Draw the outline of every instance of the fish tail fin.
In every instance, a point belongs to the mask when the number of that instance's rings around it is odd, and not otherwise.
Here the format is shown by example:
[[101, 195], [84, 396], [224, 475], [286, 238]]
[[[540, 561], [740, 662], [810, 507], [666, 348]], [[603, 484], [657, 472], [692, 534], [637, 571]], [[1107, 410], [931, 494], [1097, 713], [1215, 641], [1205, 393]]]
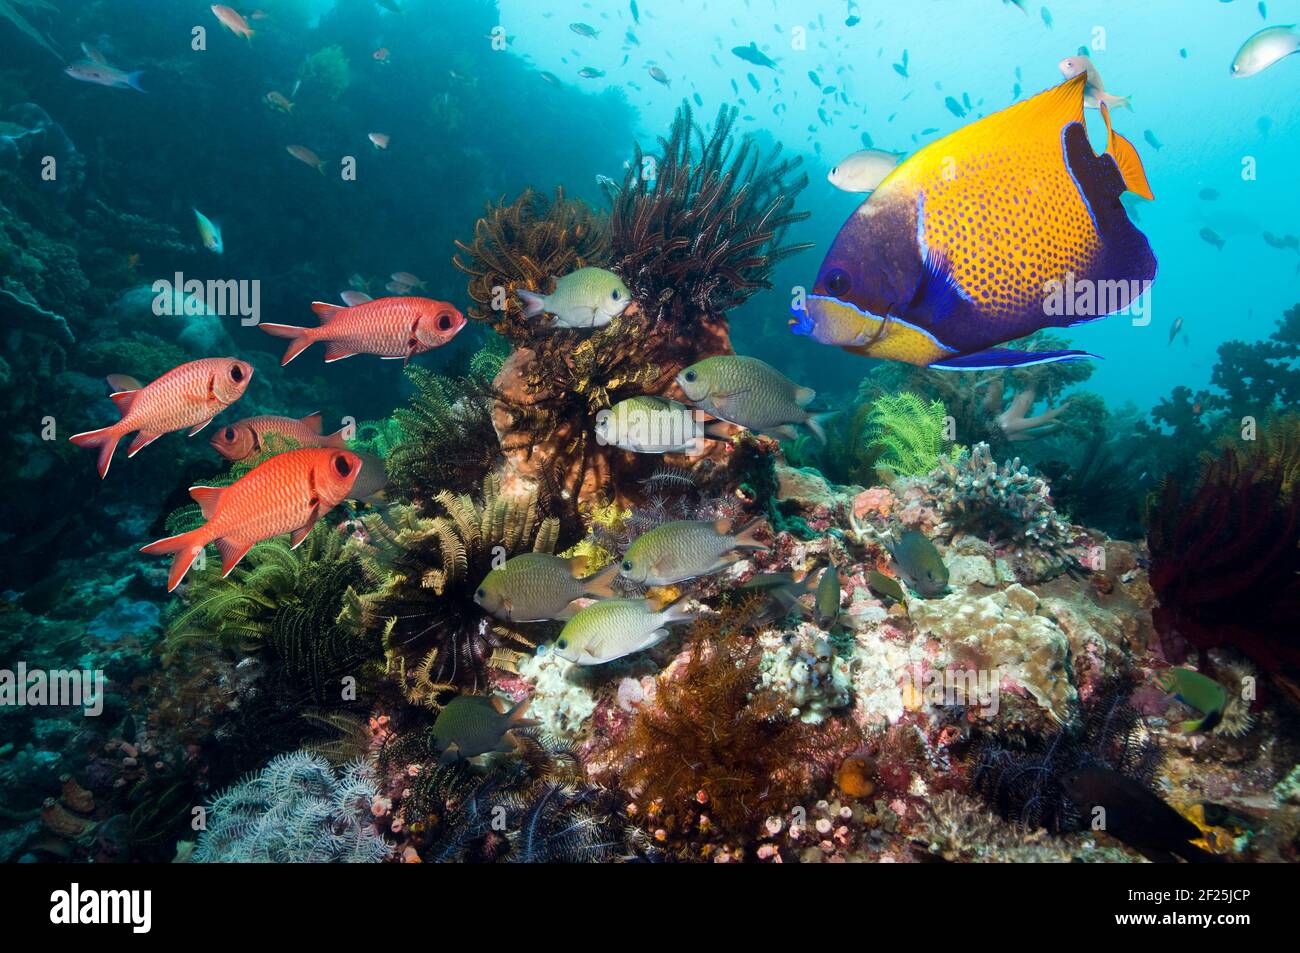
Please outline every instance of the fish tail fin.
[[695, 617], [695, 612], [686, 605], [690, 593], [686, 591], [681, 591], [665, 601], [649, 600], [655, 611], [664, 614], [664, 618], [661, 624], [665, 625], [677, 622], [687, 621]]
[[322, 438], [322, 446], [340, 449], [347, 449], [346, 428], [342, 428], [334, 433]]
[[765, 518], [760, 516], [752, 520], [737, 531], [734, 536], [734, 546], [739, 549], [760, 550], [767, 550], [771, 547], [759, 541], [758, 536], [759, 531], [769, 531]]
[[731, 425], [723, 421], [715, 419], [710, 419], [703, 424], [702, 431], [704, 439], [708, 440], [723, 441], [730, 441], [732, 436], [728, 429]]
[[208, 541], [204, 526], [194, 530], [158, 540], [141, 548], [140, 552], [148, 554], [173, 554], [173, 560], [169, 572], [167, 588], [169, 592], [174, 591], [199, 555]]
[[506, 713], [506, 721], [511, 728], [528, 727], [540, 724], [538, 720], [524, 717], [532, 701], [531, 695], [516, 704]]
[[619, 577], [620, 564], [616, 561], [608, 566], [580, 580], [583, 587], [584, 596], [597, 599], [614, 597], [616, 594], [613, 587], [615, 580]]
[[258, 325], [265, 332], [275, 337], [291, 339], [291, 341], [281, 361], [281, 366], [287, 365], [313, 343], [313, 338], [308, 334], [311, 329], [263, 322]]
[[523, 317], [532, 318], [544, 313], [546, 301], [545, 296], [523, 289], [517, 289], [516, 294], [524, 305], [523, 312]]
[[826, 444], [827, 440], [824, 427], [827, 422], [838, 414], [838, 411], [830, 411], [826, 412], [810, 415], [805, 424], [821, 444]]
[[144, 71], [141, 70], [128, 73], [126, 79], [129, 86], [138, 91], [144, 93], [149, 92], [141, 84], [141, 79], [143, 75]]
[[1147, 200], [1155, 200], [1138, 152], [1130, 141], [1113, 129], [1108, 106], [1103, 101], [1099, 106], [1108, 131], [1106, 154], [1110, 155], [1118, 168], [1127, 190]]
[[101, 479], [105, 478], [110, 467], [112, 458], [118, 442], [123, 435], [116, 425], [74, 435], [69, 438], [74, 445], [81, 447], [94, 447], [99, 449], [97, 468]]

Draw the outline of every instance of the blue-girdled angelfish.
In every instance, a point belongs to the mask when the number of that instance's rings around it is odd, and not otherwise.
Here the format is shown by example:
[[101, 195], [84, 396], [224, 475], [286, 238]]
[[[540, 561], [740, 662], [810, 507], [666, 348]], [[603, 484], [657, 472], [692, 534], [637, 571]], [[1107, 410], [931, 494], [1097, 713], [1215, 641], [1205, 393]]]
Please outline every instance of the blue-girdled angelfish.
[[1112, 128], [1109, 110], [1101, 103], [1108, 132], [1107, 151], [1095, 155], [1088, 139], [1083, 115], [1086, 73], [970, 125], [923, 148], [901, 163], [851, 216], [835, 238], [803, 310], [796, 310], [793, 331], [862, 355], [948, 369], [996, 368], [1092, 356], [1080, 351], [1023, 351], [993, 347], [1048, 327], [1067, 327], [1122, 310], [1143, 293], [1156, 273], [1156, 261], [1146, 238], [1130, 221], [1119, 197], [1126, 191], [1153, 198], [1136, 148]]

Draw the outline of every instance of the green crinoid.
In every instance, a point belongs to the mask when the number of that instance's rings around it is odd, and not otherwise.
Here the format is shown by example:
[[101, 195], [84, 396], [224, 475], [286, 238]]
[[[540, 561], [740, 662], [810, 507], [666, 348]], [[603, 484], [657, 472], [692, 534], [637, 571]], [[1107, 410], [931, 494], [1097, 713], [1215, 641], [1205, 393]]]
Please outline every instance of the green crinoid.
[[886, 395], [877, 399], [866, 419], [867, 442], [879, 445], [883, 449], [875, 463], [901, 476], [919, 476], [933, 470], [946, 443], [946, 409], [940, 401], [927, 401], [913, 393], [905, 392], [895, 395]]
[[361, 554], [366, 580], [348, 589], [340, 621], [383, 639], [389, 670], [410, 702], [434, 707], [441, 692], [453, 687], [474, 690], [484, 686], [488, 666], [509, 667], [534, 643], [525, 633], [499, 624], [483, 613], [473, 599], [477, 586], [499, 559], [529, 551], [553, 553], [559, 536], [559, 519], [543, 516], [536, 493], [514, 498], [502, 495], [499, 478], [486, 477], [479, 499], [443, 490], [432, 499], [439, 516], [422, 516], [415, 507], [399, 505], [363, 520], [370, 541]]

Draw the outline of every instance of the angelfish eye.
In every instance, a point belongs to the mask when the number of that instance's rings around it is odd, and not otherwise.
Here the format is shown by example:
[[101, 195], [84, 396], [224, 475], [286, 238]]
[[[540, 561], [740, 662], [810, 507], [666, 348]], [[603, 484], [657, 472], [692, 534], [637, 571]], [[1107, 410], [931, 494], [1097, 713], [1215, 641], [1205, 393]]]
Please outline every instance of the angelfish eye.
[[826, 277], [826, 288], [833, 294], [839, 296], [848, 292], [852, 286], [852, 282], [849, 276], [844, 270], [836, 268], [831, 270]]
[[351, 466], [347, 459], [341, 455], [335, 457], [334, 465], [336, 470], [340, 476], [348, 476], [351, 471]]

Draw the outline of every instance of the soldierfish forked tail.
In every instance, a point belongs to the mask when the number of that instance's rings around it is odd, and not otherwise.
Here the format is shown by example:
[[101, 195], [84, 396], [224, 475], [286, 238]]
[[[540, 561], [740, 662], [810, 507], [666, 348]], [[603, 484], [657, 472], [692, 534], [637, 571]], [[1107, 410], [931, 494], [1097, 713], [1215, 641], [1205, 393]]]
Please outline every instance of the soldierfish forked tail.
[[158, 540], [141, 548], [140, 552], [148, 554], [175, 554], [169, 572], [167, 588], [169, 592], [174, 591], [210, 539], [204, 531], [204, 526], [188, 532]]
[[291, 341], [281, 361], [281, 366], [287, 365], [311, 345], [315, 340], [309, 333], [315, 329], [269, 323], [260, 323], [259, 327], [267, 333], [275, 337], [291, 339]]
[[71, 442], [80, 447], [97, 447], [99, 451], [97, 463], [97, 468], [101, 479], [105, 478], [110, 467], [113, 455], [118, 442], [124, 434], [115, 425], [88, 432], [79, 433], [69, 438]]

